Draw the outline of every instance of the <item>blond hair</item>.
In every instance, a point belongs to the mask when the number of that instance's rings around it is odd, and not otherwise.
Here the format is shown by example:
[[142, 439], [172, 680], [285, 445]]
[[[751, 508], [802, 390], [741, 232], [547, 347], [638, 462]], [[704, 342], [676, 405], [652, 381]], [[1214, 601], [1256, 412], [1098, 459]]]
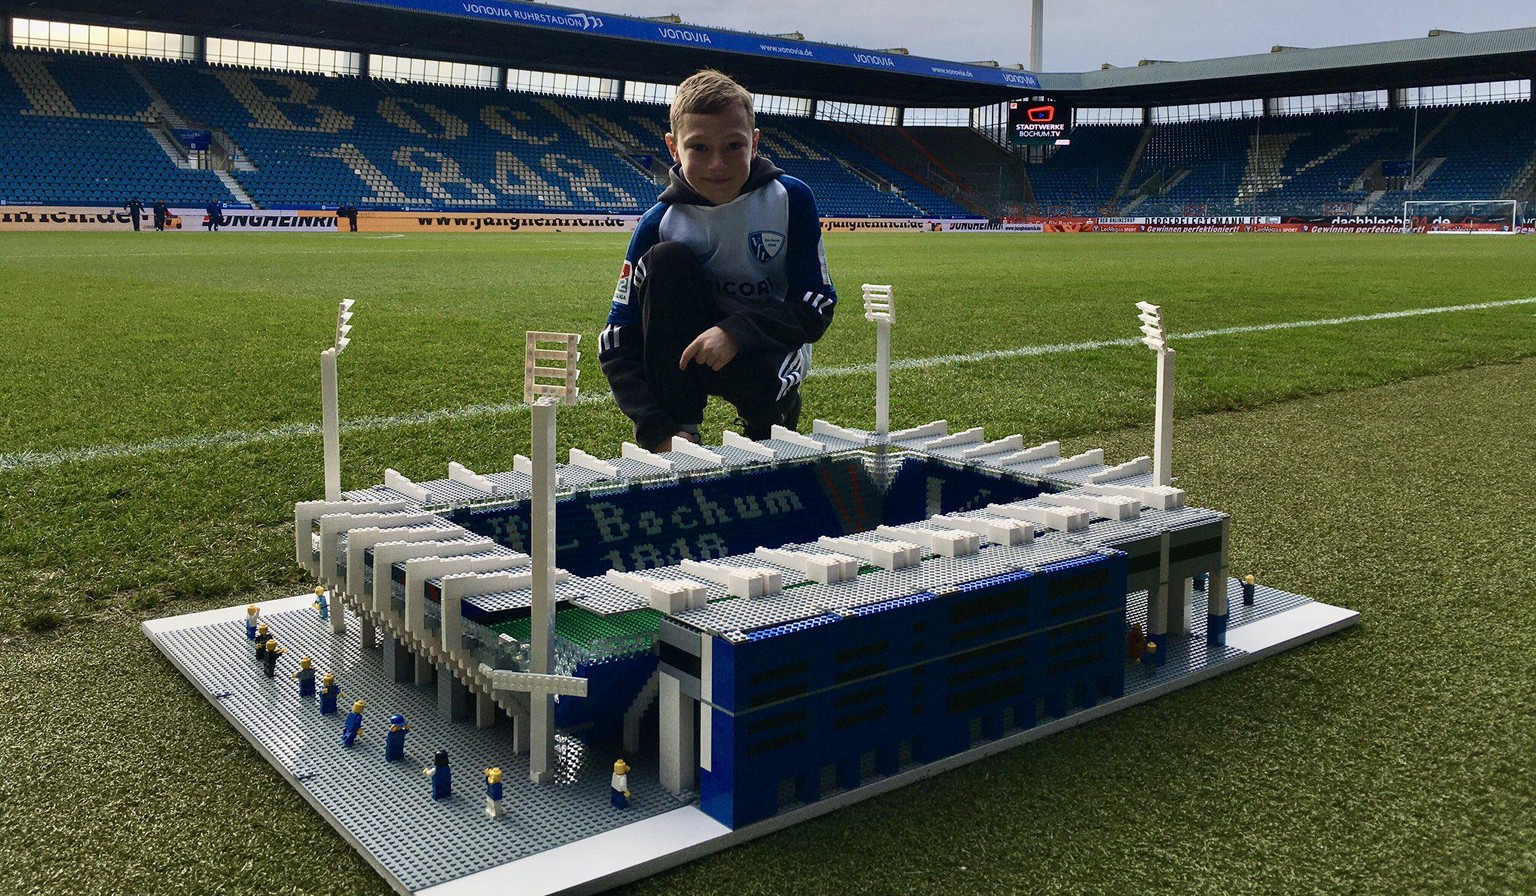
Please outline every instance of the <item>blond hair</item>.
[[755, 116], [751, 94], [729, 76], [712, 69], [704, 69], [687, 78], [679, 86], [670, 108], [670, 130], [675, 134], [680, 132], [683, 114], [718, 114], [738, 105], [747, 112], [749, 127], [755, 127]]

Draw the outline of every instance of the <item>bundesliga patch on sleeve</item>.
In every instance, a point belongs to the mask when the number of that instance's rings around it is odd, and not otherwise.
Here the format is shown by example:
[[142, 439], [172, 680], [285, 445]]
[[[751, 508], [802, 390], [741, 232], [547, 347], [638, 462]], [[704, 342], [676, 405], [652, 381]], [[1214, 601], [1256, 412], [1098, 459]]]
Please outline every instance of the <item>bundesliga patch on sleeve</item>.
[[627, 259], [623, 264], [614, 295], [613, 300], [615, 304], [628, 304], [632, 277], [632, 265]]

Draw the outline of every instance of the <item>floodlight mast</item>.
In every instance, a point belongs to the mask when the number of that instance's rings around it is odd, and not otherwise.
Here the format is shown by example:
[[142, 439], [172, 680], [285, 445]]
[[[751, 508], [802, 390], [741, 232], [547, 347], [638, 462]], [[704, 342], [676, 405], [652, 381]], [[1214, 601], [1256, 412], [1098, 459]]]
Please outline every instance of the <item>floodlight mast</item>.
[[876, 415], [875, 434], [885, 436], [889, 430], [890, 342], [891, 327], [894, 315], [892, 289], [890, 285], [864, 284], [862, 288], [866, 320], [876, 321], [877, 327], [876, 397]]
[[322, 398], [325, 495], [327, 501], [340, 501], [342, 497], [340, 475], [338, 383], [338, 356], [350, 342], [351, 321], [355, 299], [346, 299], [341, 301], [338, 312], [336, 336], [333, 346], [322, 352]]
[[[529, 331], [526, 336], [524, 400], [531, 405], [532, 431], [531, 552], [532, 566], [531, 646], [529, 671], [538, 675], [554, 674], [555, 601], [553, 591], [555, 568], [556, 413], [559, 405], [576, 403], [580, 335]], [[530, 779], [535, 783], [547, 783], [553, 779], [554, 760], [554, 693], [550, 691], [530, 691]], [[540, 362], [557, 362], [560, 366], [540, 366]]]
[[1167, 336], [1162, 319], [1160, 307], [1146, 302], [1137, 302], [1144, 344], [1156, 351], [1158, 356], [1154, 442], [1154, 486], [1171, 486], [1171, 433], [1173, 418], [1173, 403], [1175, 351], [1167, 347]]
[[1043, 70], [1043, 10], [1044, 0], [1033, 0], [1032, 6], [1030, 40], [1029, 63], [1031, 71], [1038, 72]]

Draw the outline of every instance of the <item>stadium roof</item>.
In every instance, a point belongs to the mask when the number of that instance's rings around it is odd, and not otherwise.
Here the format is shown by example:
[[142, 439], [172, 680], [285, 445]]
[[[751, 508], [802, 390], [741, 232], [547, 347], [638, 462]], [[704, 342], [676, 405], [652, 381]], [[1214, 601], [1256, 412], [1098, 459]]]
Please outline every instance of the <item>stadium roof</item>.
[[623, 79], [675, 83], [705, 65], [723, 68], [760, 93], [899, 106], [979, 106], [1041, 92], [1081, 106], [1153, 106], [1467, 82], [1523, 79], [1536, 76], [1536, 28], [1430, 37], [1323, 49], [1304, 49], [1193, 62], [1172, 62], [1083, 73], [1032, 73], [799, 40], [596, 13], [514, 0], [261, 0], [0, 0], [0, 14], [404, 55]]
[[1536, 77], [1536, 27], [1466, 34], [1446, 33], [1428, 37], [1318, 49], [1285, 49], [1270, 53], [1187, 62], [1168, 62], [1074, 74], [1040, 74], [1043, 91], [1061, 98], [1079, 97], [1101, 106], [1146, 106], [1289, 95], [1302, 95], [1467, 82], [1515, 80]]

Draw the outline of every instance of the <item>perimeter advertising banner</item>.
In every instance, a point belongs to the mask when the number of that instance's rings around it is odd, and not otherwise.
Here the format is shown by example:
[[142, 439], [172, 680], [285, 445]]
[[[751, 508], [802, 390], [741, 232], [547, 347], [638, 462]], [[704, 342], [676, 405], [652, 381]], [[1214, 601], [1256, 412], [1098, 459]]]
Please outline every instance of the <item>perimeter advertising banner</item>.
[[[84, 206], [0, 206], [0, 232], [13, 231], [132, 231], [131, 215], [126, 210]], [[336, 231], [336, 214], [332, 211], [275, 210], [226, 210], [220, 231], [255, 232], [309, 232], [332, 233]], [[206, 215], [204, 209], [179, 207], [171, 209], [166, 231], [205, 232]], [[153, 232], [153, 215], [147, 207], [140, 215], [141, 231]]]
[[636, 215], [564, 214], [397, 212], [359, 211], [357, 229], [361, 232], [428, 232], [432, 233], [513, 232], [549, 233], [558, 232], [628, 232], [634, 229], [639, 219]]
[[[120, 231], [132, 229], [130, 214], [126, 210], [94, 207], [40, 206], [0, 206], [0, 231]], [[153, 227], [147, 209], [141, 226], [147, 229]]]
[[[637, 224], [640, 216], [624, 215], [537, 213], [505, 213], [380, 212], [360, 211], [357, 228], [363, 232], [430, 232], [434, 233], [507, 232], [541, 233], [564, 232], [630, 232]], [[886, 218], [848, 218], [824, 217], [821, 221], [823, 232], [877, 231], [882, 232], [924, 232], [941, 227], [945, 222], [938, 219]]]
[[1019, 232], [1038, 233], [1043, 232], [1043, 225], [1010, 221], [991, 221], [984, 219], [945, 219], [945, 220], [931, 222], [930, 229], [935, 232]]
[[[1031, 217], [1025, 220], [1045, 232], [1146, 233], [1184, 232], [1199, 233], [1401, 233], [1406, 223], [1402, 217], [1361, 215], [1320, 215], [1288, 216], [1249, 216], [1087, 217], [1065, 216]], [[1464, 232], [1489, 233], [1510, 231], [1509, 220], [1483, 216], [1463, 216], [1455, 219], [1415, 217], [1406, 224], [1412, 232]]]
[[884, 232], [928, 232], [938, 219], [886, 218], [851, 218], [823, 217], [821, 221], [823, 232], [879, 231]]

